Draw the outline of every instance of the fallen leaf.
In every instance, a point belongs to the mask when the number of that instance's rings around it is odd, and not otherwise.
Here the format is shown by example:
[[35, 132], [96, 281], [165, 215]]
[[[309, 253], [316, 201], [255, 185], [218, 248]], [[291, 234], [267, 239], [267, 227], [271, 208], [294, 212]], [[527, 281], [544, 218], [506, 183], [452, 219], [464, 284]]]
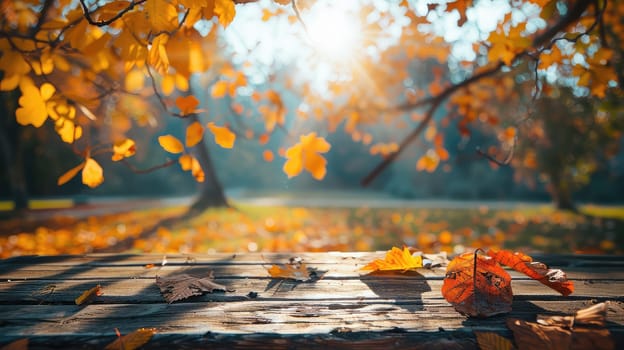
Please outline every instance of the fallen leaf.
[[27, 338], [23, 338], [12, 342], [0, 348], [0, 350], [27, 350], [29, 341]]
[[103, 295], [103, 292], [101, 287], [98, 283], [98, 285], [82, 293], [79, 297], [75, 299], [75, 304], [77, 305], [81, 305], [91, 303], [95, 298], [95, 297]]
[[186, 274], [180, 274], [168, 277], [164, 277], [156, 276], [156, 283], [159, 287], [163, 296], [168, 303], [185, 299], [191, 296], [197, 296], [206, 293], [211, 293], [215, 290], [227, 291], [228, 292], [233, 291], [225, 286], [214, 282], [214, 276], [211, 271], [206, 277], [197, 277]]
[[581, 310], [577, 311], [575, 315], [542, 317], [538, 316], [537, 321], [539, 324], [546, 325], [555, 325], [569, 328], [573, 328], [577, 325], [595, 326], [600, 327], [605, 327], [606, 323], [606, 315], [608, 307], [608, 302], [603, 302]]
[[474, 332], [480, 350], [511, 350], [515, 348], [512, 341], [496, 333], [492, 332]]
[[106, 346], [104, 350], [134, 350], [139, 348], [148, 342], [156, 332], [156, 328], [141, 328], [124, 336], [120, 336], [119, 330], [115, 329], [118, 335], [117, 339]]
[[273, 265], [267, 270], [271, 277], [276, 278], [292, 279], [292, 280], [304, 282], [311, 280], [310, 270], [301, 258], [291, 258], [289, 262], [281, 266], [277, 265]]
[[459, 312], [468, 316], [481, 317], [487, 317], [511, 311], [511, 306], [513, 293], [510, 285], [511, 279], [508, 273], [503, 270], [493, 258], [480, 254], [478, 249], [475, 253], [470, 252], [459, 255], [448, 264], [442, 288], [442, 295]]
[[545, 264], [538, 262], [534, 262], [531, 257], [522, 253], [518, 252], [513, 253], [506, 250], [494, 250], [490, 249], [487, 254], [501, 264], [505, 265], [534, 279], [551, 288], [556, 290], [566, 297], [574, 291], [574, 286], [572, 281], [568, 281], [565, 273], [559, 269], [549, 269]]
[[402, 250], [393, 246], [392, 249], [387, 252], [383, 260], [381, 259], [376, 259], [361, 268], [361, 270], [380, 271], [401, 271], [405, 272], [414, 269], [423, 267], [423, 262], [422, 255], [413, 255], [406, 246]]

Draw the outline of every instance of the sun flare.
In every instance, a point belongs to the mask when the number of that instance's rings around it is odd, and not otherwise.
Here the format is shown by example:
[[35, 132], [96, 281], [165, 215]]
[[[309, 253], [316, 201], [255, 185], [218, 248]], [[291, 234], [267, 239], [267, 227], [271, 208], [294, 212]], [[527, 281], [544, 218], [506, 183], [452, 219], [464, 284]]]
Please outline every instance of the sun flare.
[[360, 47], [362, 39], [361, 34], [361, 25], [354, 11], [350, 11], [345, 6], [339, 6], [341, 2], [335, 5], [330, 5], [314, 8], [311, 12], [308, 20], [308, 33], [315, 49], [323, 56], [337, 62], [349, 60], [353, 57]]

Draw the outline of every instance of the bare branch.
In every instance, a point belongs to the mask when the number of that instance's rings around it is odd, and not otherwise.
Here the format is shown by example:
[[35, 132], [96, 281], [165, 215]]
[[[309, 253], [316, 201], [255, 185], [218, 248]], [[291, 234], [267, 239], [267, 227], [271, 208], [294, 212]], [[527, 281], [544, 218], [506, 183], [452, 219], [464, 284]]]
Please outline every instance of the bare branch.
[[139, 169], [125, 159], [122, 159], [120, 162], [126, 166], [134, 173], [139, 174], [143, 174], [148, 173], [164, 168], [168, 167], [178, 162], [178, 160], [173, 159], [158, 165], [153, 166], [149, 168], [143, 169]]
[[84, 0], [80, 0], [80, 3], [83, 9], [85, 19], [86, 19], [89, 24], [101, 27], [109, 25], [119, 19], [128, 12], [134, 9], [138, 5], [143, 3], [147, 0], [142, 0], [132, 1], [127, 7], [123, 9], [114, 16], [107, 20], [95, 21], [92, 17], [92, 15], [87, 6]]

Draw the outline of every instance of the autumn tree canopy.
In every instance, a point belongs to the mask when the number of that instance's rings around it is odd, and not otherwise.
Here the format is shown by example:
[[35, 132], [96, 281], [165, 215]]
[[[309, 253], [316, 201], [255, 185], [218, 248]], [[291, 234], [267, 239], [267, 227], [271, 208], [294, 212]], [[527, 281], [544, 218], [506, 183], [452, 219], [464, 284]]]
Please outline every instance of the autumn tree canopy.
[[[572, 96], [601, 102], [586, 111], [588, 116], [599, 114], [605, 120], [623, 112], [606, 104], [622, 98], [622, 42], [624, 38], [624, 3], [611, 0], [429, 1], [404, 1], [381, 4], [372, 0], [337, 6], [320, 0], [264, 1], [236, 0], [128, 0], [104, 1], [82, 0], [3, 0], [0, 39], [0, 90], [20, 92], [14, 116], [19, 124], [38, 128], [49, 122], [63, 140], [84, 160], [57, 178], [60, 186], [81, 173], [83, 184], [94, 188], [105, 180], [105, 172], [97, 158], [104, 156], [130, 165], [126, 159], [142, 151], [128, 135], [129, 130], [145, 128], [158, 120], [150, 103], [159, 106], [169, 117], [189, 120], [184, 138], [166, 134], [157, 138], [164, 155], [202, 182], [206, 171], [190, 151], [208, 137], [224, 148], [236, 147], [237, 138], [256, 139], [261, 148], [278, 128], [287, 129], [291, 142], [282, 152], [283, 170], [289, 178], [308, 171], [314, 179], [324, 179], [327, 163], [324, 155], [332, 149], [324, 136], [340, 129], [384, 159], [363, 181], [366, 185], [423, 133], [426, 149], [414, 167], [418, 170], [432, 172], [450, 156], [444, 145], [443, 128], [452, 123], [466, 136], [474, 124], [486, 124], [499, 137], [499, 146], [483, 151], [483, 156], [502, 163], [512, 157], [520, 139], [529, 137], [527, 129], [544, 128], [544, 123], [525, 125], [533, 118], [535, 101], [569, 90]], [[249, 30], [265, 31], [259, 42], [272, 40], [270, 25], [296, 34], [297, 44], [311, 52], [295, 66], [315, 73], [281, 74], [278, 68], [254, 59], [249, 47], [249, 59], [233, 58], [228, 27], [244, 11]], [[191, 77], [202, 76], [213, 98], [227, 100], [232, 114], [259, 119], [263, 130], [248, 128], [237, 129], [203, 105], [191, 88]], [[287, 109], [282, 95], [288, 91], [300, 97], [296, 109]], [[517, 164], [530, 165], [531, 152], [516, 153]], [[379, 124], [397, 131], [379, 136], [372, 130]], [[262, 156], [269, 162], [274, 154], [267, 149]], [[622, 136], [615, 130], [608, 136], [615, 140]], [[266, 71], [258, 83], [257, 71]]]

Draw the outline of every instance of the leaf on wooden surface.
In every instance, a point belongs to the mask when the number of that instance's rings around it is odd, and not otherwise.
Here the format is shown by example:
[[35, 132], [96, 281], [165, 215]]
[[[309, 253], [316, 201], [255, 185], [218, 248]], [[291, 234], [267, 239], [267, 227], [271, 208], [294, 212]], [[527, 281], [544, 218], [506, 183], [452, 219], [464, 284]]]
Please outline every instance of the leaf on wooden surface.
[[490, 249], [487, 254], [498, 262], [526, 275], [555, 290], [566, 296], [570, 294], [574, 291], [574, 286], [572, 281], [568, 281], [566, 273], [559, 269], [551, 269], [543, 263], [533, 261], [531, 257], [519, 252], [512, 253], [511, 251], [503, 250], [494, 250]]
[[380, 271], [399, 271], [406, 272], [406, 271], [423, 267], [423, 259], [421, 254], [413, 255], [406, 246], [402, 250], [396, 247], [392, 247], [392, 249], [388, 251], [383, 259], [376, 259], [361, 268], [361, 270]]
[[156, 332], [156, 328], [141, 328], [121, 337], [119, 330], [115, 329], [118, 335], [117, 339], [106, 346], [104, 350], [134, 350], [139, 348], [148, 342]]
[[609, 303], [607, 302], [603, 302], [578, 311], [574, 315], [562, 316], [538, 316], [537, 321], [539, 324], [546, 325], [555, 325], [569, 328], [573, 328], [578, 325], [605, 327], [606, 323], [606, 315]]
[[22, 338], [5, 345], [4, 346], [0, 348], [0, 350], [27, 350], [29, 342], [28, 338]]
[[90, 303], [98, 296], [104, 295], [101, 287], [99, 284], [94, 287], [82, 293], [80, 296], [75, 299], [75, 304], [78, 305], [82, 305]]
[[511, 281], [509, 274], [502, 269], [494, 259], [486, 255], [478, 254], [478, 250], [473, 253], [469, 252], [459, 255], [448, 264], [442, 288], [442, 295], [459, 312], [468, 316], [481, 317], [487, 317], [511, 311], [512, 296]]
[[474, 332], [480, 350], [511, 350], [516, 349], [511, 340], [493, 332]]
[[225, 286], [214, 282], [214, 276], [212, 271], [205, 277], [198, 277], [185, 274], [181, 274], [165, 277], [156, 276], [156, 283], [159, 287], [163, 296], [168, 303], [189, 298], [189, 297], [201, 295], [205, 293], [211, 293], [215, 290], [219, 290], [229, 292], [234, 291]]
[[301, 258], [297, 257], [295, 258], [290, 258], [289, 262], [283, 265], [273, 265], [267, 270], [271, 277], [276, 278], [291, 279], [296, 281], [305, 282], [310, 281], [312, 277], [310, 272], [315, 270], [306, 266]]

